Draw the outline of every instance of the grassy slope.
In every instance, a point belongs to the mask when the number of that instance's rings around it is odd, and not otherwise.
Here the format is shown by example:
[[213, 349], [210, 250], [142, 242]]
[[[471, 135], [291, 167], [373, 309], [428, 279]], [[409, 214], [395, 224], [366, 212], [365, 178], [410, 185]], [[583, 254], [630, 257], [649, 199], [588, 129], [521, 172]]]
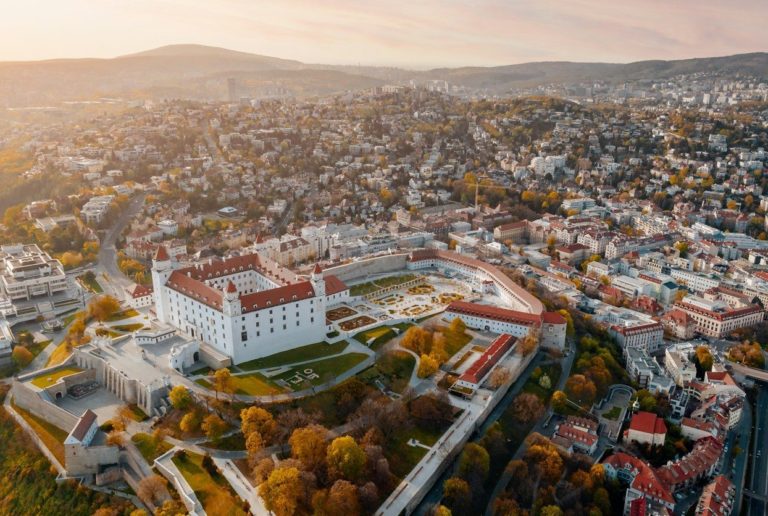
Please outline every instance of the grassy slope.
[[[90, 516], [99, 508], [113, 507], [118, 515], [127, 516], [135, 507], [126, 501], [87, 489], [76, 487], [76, 483], [68, 482], [57, 484], [49, 463], [5, 410], [0, 409], [0, 440], [3, 444], [0, 456], [0, 476], [3, 480], [0, 484], [0, 514], [29, 515], [65, 514], [69, 516]], [[6, 394], [3, 389], [0, 399]]]

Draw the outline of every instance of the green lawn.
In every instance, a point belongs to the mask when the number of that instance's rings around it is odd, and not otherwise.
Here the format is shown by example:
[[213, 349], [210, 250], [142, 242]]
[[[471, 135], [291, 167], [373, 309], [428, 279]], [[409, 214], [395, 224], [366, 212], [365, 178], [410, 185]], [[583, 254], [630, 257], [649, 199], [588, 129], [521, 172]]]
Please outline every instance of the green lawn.
[[354, 338], [356, 340], [372, 349], [377, 350], [392, 339], [397, 336], [394, 330], [386, 326], [382, 326], [357, 334]]
[[147, 420], [149, 417], [142, 409], [135, 404], [129, 404], [128, 407], [130, 409], [133, 420], [137, 422], [141, 422]]
[[306, 380], [298, 384], [292, 384], [295, 390], [299, 390], [310, 385], [320, 385], [334, 378], [355, 366], [366, 359], [367, 355], [360, 353], [349, 353], [328, 358], [304, 364], [274, 377], [276, 379], [287, 380], [295, 376], [297, 372], [302, 372], [310, 368], [319, 377], [311, 380]]
[[122, 332], [134, 332], [140, 330], [145, 326], [141, 323], [133, 323], [135, 324], [120, 325], [116, 325], [110, 328]]
[[[274, 383], [259, 373], [248, 373], [246, 374], [231, 377], [236, 394], [258, 396], [263, 396], [284, 393], [284, 389]], [[213, 390], [212, 384], [209, 380], [200, 378], [194, 381], [198, 384], [208, 389]]]
[[35, 378], [30, 382], [34, 385], [42, 389], [48, 388], [53, 385], [61, 378], [84, 371], [82, 369], [74, 367], [67, 367]]
[[396, 433], [385, 448], [384, 453], [391, 465], [393, 473], [399, 478], [404, 478], [418, 463], [428, 450], [419, 446], [408, 446], [409, 439], [413, 438], [428, 446], [433, 445], [440, 437], [444, 431], [444, 429], [433, 431], [425, 430], [415, 425], [412, 426], [403, 428], [400, 432]]
[[371, 383], [374, 379], [383, 377], [383, 381], [393, 392], [402, 392], [407, 386], [416, 362], [415, 358], [409, 353], [402, 351], [393, 351], [385, 354], [378, 358], [375, 365], [360, 373], [359, 378], [364, 381]]
[[63, 444], [69, 433], [19, 407], [13, 402], [13, 407], [30, 426], [40, 438], [45, 445], [59, 461], [63, 466], [65, 461], [64, 450]]
[[104, 292], [100, 284], [96, 281], [95, 277], [90, 278], [84, 274], [77, 277], [77, 278], [83, 286], [92, 292], [99, 294]]
[[215, 441], [210, 441], [203, 444], [204, 447], [222, 450], [245, 450], [245, 440], [242, 433], [238, 432]]
[[333, 355], [340, 353], [348, 346], [348, 342], [341, 341], [333, 344], [329, 344], [325, 342], [320, 342], [296, 348], [257, 359], [240, 364], [237, 367], [243, 370], [248, 371], [273, 368], [292, 364], [298, 362], [306, 361]]
[[151, 465], [157, 457], [165, 453], [172, 448], [172, 445], [162, 440], [157, 440], [151, 435], [144, 433], [136, 433], [131, 439], [147, 462]]
[[130, 308], [117, 312], [106, 319], [106, 322], [113, 322], [129, 318], [138, 316], [139, 312], [134, 309]]
[[70, 324], [80, 315], [86, 316], [86, 312], [82, 311], [76, 311], [67, 315], [62, 319], [62, 323], [65, 328]]
[[613, 406], [610, 410], [603, 413], [602, 417], [606, 419], [613, 420], [615, 420], [614, 421], [618, 419], [621, 413], [621, 407], [617, 406]]
[[211, 516], [220, 516], [245, 515], [242, 501], [237, 498], [225, 478], [220, 474], [211, 475], [202, 465], [203, 456], [187, 451], [183, 457], [173, 457], [173, 462], [187, 481], [200, 501], [206, 513]]
[[445, 337], [445, 350], [451, 358], [452, 356], [460, 350], [468, 343], [472, 340], [472, 336], [465, 332], [463, 333], [452, 332], [446, 327], [439, 327], [438, 331], [442, 332]]
[[403, 275], [385, 277], [377, 280], [352, 286], [350, 289], [350, 295], [355, 296], [366, 295], [381, 289], [405, 283], [417, 278], [415, 274], [405, 274]]

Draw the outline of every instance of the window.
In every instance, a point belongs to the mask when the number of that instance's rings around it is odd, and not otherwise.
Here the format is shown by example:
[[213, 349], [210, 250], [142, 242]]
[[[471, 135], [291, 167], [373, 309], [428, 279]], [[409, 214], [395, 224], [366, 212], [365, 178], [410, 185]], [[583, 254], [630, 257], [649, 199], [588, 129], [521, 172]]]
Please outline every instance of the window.
[[241, 334], [241, 339], [242, 341], [246, 341], [247, 339], [247, 333], [246, 331], [242, 331]]

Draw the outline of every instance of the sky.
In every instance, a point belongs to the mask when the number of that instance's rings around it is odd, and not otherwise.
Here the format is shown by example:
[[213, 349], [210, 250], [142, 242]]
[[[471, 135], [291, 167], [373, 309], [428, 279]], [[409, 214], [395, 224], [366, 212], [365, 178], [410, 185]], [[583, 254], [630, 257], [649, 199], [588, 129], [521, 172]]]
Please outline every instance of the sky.
[[397, 66], [412, 68], [477, 65], [484, 66], [559, 60], [613, 62], [717, 56], [768, 50], [765, 22], [768, 17], [768, 0], [295, 0], [6, 0], [0, 23], [0, 61], [87, 57], [114, 57], [170, 44], [187, 43], [203, 44], [312, 63]]

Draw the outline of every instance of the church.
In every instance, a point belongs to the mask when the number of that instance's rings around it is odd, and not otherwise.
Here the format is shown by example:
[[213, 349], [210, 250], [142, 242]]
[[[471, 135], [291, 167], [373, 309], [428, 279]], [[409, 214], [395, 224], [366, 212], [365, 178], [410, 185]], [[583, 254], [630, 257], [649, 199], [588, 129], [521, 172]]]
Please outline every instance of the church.
[[160, 246], [154, 258], [152, 272], [156, 318], [160, 321], [230, 357], [234, 365], [323, 340], [329, 331], [325, 314], [328, 307], [349, 300], [349, 288], [334, 275], [325, 276], [317, 264], [308, 280], [256, 253], [216, 260], [181, 268], [169, 255], [165, 248]]

